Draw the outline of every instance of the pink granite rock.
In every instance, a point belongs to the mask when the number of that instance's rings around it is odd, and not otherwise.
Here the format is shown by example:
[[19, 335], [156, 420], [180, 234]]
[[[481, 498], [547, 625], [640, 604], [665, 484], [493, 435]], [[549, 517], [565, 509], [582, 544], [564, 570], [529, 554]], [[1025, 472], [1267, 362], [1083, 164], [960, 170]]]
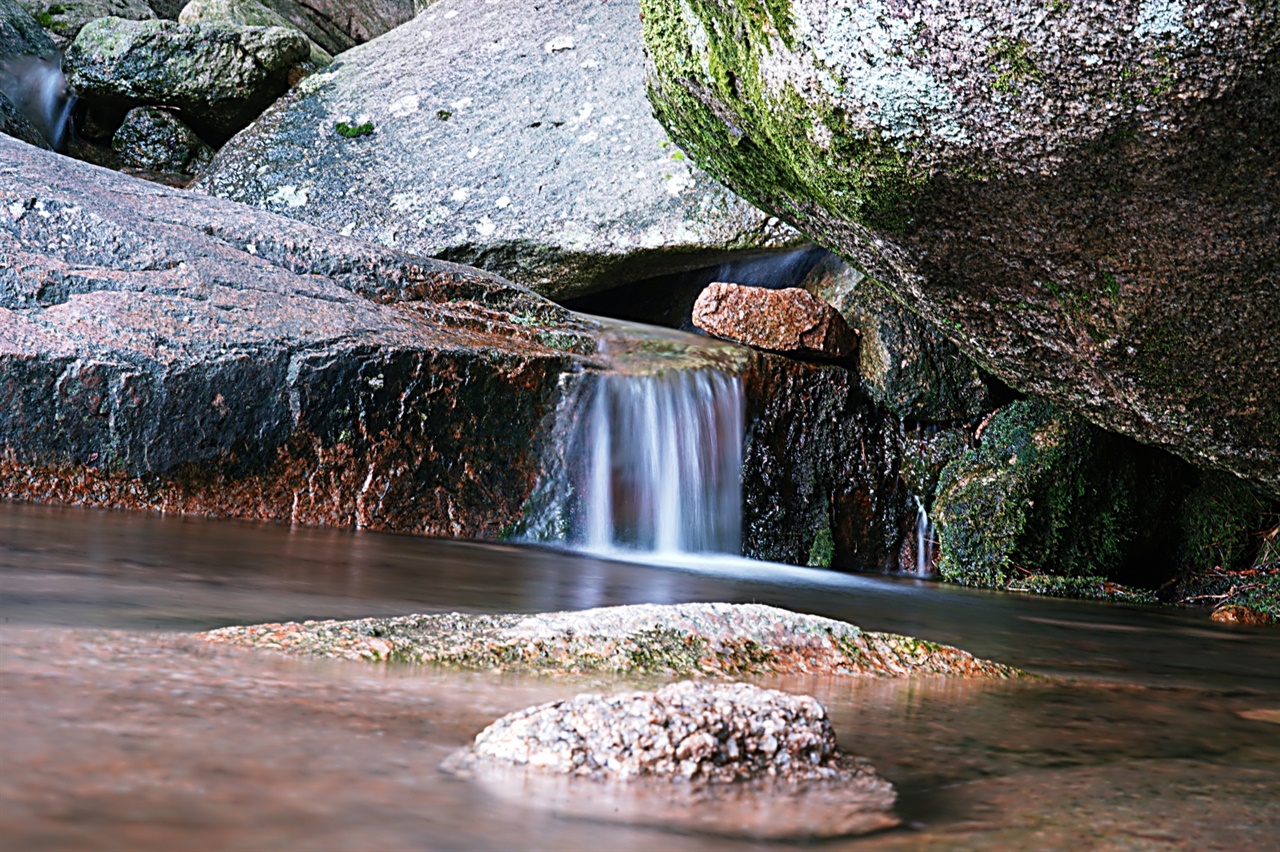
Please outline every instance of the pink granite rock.
[[777, 290], [714, 281], [700, 294], [694, 306], [692, 318], [694, 325], [712, 335], [767, 350], [826, 359], [842, 359], [852, 356], [858, 348], [858, 335], [832, 306], [803, 289], [789, 288]]

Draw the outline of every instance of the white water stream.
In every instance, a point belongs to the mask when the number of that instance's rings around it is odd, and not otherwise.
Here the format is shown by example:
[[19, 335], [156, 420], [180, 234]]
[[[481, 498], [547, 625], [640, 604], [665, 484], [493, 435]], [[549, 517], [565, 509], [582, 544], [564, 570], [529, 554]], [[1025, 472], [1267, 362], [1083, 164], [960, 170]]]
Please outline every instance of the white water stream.
[[592, 553], [641, 553], [659, 557], [713, 553], [739, 555], [741, 546], [741, 475], [745, 404], [742, 378], [720, 370], [708, 369], [667, 369], [647, 374], [607, 373], [590, 377], [558, 413], [559, 470], [548, 505], [530, 538], [558, 542]]

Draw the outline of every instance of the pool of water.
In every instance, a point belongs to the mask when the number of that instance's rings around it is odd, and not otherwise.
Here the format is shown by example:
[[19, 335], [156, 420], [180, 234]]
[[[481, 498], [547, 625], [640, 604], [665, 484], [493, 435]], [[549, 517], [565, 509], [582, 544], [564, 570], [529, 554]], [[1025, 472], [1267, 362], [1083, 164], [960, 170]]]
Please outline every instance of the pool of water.
[[286, 659], [202, 645], [190, 632], [231, 623], [445, 611], [530, 612], [643, 602], [723, 601], [765, 603], [950, 643], [1051, 677], [1021, 682], [776, 678], [764, 684], [814, 694], [827, 704], [844, 749], [869, 758], [898, 789], [903, 828], [870, 837], [822, 844], [834, 848], [1273, 848], [1280, 831], [1280, 630], [1220, 626], [1195, 613], [975, 592], [912, 579], [854, 576], [720, 558], [660, 566], [523, 547], [436, 541], [412, 537], [0, 504], [0, 847], [7, 849], [247, 849], [766, 848], [747, 840], [672, 832], [596, 819], [560, 819], [532, 802], [520, 807], [437, 771], [440, 762], [492, 720], [513, 709], [582, 692], [628, 688], [609, 677], [564, 679]]

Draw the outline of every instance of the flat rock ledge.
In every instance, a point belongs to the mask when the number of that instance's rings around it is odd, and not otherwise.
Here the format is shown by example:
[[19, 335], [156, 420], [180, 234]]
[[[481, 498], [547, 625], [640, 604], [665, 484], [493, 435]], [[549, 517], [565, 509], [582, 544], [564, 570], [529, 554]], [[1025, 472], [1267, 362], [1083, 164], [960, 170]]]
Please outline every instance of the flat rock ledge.
[[894, 634], [868, 632], [843, 622], [756, 604], [699, 603], [672, 605], [637, 605], [531, 615], [487, 615], [458, 613], [226, 627], [199, 634], [206, 641], [338, 659], [449, 665], [465, 668], [568, 674], [599, 673], [729, 677], [768, 674], [834, 674], [864, 676], [955, 676], [1008, 678], [1023, 674], [1015, 668], [977, 658], [957, 648]]
[[745, 684], [681, 681], [652, 692], [631, 692], [612, 695], [588, 694], [527, 708], [502, 717], [479, 734], [472, 745], [446, 759], [443, 770], [476, 781], [500, 797], [515, 799], [515, 794], [564, 815], [605, 815], [612, 820], [777, 839], [858, 834], [895, 826], [893, 787], [865, 761], [841, 752], [825, 708], [814, 698]]

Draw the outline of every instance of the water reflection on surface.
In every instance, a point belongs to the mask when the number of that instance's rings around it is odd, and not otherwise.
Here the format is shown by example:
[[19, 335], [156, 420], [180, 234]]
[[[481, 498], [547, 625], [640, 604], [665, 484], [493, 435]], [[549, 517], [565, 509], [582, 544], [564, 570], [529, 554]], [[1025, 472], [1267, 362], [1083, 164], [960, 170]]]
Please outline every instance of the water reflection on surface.
[[520, 707], [585, 691], [622, 688], [610, 679], [552, 679], [292, 660], [204, 646], [180, 634], [228, 623], [440, 611], [543, 611], [625, 603], [712, 600], [763, 602], [955, 644], [1004, 662], [1070, 678], [1015, 683], [778, 678], [765, 684], [815, 694], [829, 707], [844, 748], [867, 757], [900, 789], [899, 814], [916, 828], [823, 846], [871, 848], [1079, 846], [1264, 848], [1280, 831], [1280, 633], [1218, 626], [1195, 614], [977, 593], [915, 581], [848, 576], [742, 562], [704, 562], [661, 568], [524, 548], [118, 513], [0, 505], [0, 842], [13, 849], [216, 848], [755, 848], [752, 843], [566, 819], [504, 803], [437, 771], [438, 762], [496, 717]]

